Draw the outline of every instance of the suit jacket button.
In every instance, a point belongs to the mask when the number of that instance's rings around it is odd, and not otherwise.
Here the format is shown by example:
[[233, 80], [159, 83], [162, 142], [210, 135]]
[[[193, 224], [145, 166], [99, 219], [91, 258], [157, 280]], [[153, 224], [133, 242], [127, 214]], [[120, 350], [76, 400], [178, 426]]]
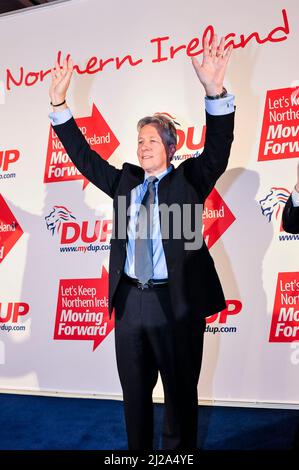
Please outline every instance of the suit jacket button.
[[117, 271], [116, 271], [118, 275], [121, 273], [121, 270], [117, 269]]

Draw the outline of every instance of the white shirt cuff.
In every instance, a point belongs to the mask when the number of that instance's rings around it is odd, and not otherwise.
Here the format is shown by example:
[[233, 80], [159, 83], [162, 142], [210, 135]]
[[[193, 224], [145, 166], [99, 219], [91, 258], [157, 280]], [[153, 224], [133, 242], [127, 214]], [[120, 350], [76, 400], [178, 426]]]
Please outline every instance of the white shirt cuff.
[[205, 108], [208, 113], [212, 115], [223, 115], [233, 113], [235, 108], [234, 103], [234, 95], [230, 94], [229, 93], [226, 97], [213, 100], [206, 98], [205, 99]]
[[[229, 94], [224, 98], [214, 100], [210, 100], [205, 97], [205, 108], [208, 113], [212, 115], [223, 115], [231, 113], [234, 111], [234, 95]], [[71, 109], [67, 108], [61, 111], [52, 112], [48, 115], [53, 126], [57, 125], [62, 124], [68, 121], [72, 116]]]
[[56, 125], [63, 124], [73, 117], [70, 109], [68, 108], [65, 109], [61, 111], [59, 111], [51, 112], [49, 115], [50, 120], [52, 125], [54, 126]]

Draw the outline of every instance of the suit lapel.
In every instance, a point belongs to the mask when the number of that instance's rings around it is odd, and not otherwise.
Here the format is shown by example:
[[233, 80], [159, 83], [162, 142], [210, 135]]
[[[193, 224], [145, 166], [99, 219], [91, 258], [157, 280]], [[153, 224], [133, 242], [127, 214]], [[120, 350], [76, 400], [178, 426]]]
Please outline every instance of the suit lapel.
[[[144, 180], [144, 170], [140, 167], [136, 165], [128, 164], [124, 164], [124, 169], [126, 172], [126, 176], [124, 179], [124, 184], [122, 192], [126, 198], [126, 227], [128, 227], [129, 219], [129, 208], [131, 201], [131, 191], [137, 186], [141, 184]], [[127, 230], [126, 235], [127, 237]]]
[[171, 165], [173, 168], [170, 172], [163, 177], [159, 183], [158, 188], [158, 196], [159, 204], [167, 204], [168, 202], [168, 193], [170, 184], [174, 176], [176, 169]]

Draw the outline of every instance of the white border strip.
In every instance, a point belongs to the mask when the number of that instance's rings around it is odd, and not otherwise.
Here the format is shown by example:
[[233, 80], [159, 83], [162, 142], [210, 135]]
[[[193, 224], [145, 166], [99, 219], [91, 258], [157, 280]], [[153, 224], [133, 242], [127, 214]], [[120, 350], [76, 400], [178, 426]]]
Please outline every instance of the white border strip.
[[[197, 404], [204, 406], [217, 406], [251, 408], [283, 409], [290, 409], [299, 410], [299, 403], [295, 402], [294, 403], [286, 402], [270, 402], [254, 401], [212, 400], [199, 400]], [[80, 398], [110, 400], [122, 401], [123, 399], [122, 395], [116, 394], [117, 395], [105, 394], [90, 394], [70, 393], [58, 391], [35, 391], [29, 390], [7, 389], [0, 389], [0, 394], [16, 394], [21, 395], [44, 396], [67, 398]], [[160, 397], [154, 397], [153, 399], [154, 403], [164, 403], [164, 399]]]

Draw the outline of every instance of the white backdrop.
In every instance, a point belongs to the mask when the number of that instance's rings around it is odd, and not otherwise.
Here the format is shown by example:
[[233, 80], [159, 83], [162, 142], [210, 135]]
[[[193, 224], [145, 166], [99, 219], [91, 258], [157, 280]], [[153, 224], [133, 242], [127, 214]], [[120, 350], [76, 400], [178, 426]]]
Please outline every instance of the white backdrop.
[[[0, 18], [0, 307], [0, 389], [43, 393], [50, 392], [117, 397], [121, 395], [115, 360], [113, 323], [107, 321], [106, 293], [111, 212], [111, 200], [91, 184], [83, 184], [50, 130], [48, 90], [51, 76], [46, 75], [60, 50], [63, 57], [70, 52], [77, 67], [68, 96], [68, 104], [90, 142], [113, 164], [120, 167], [124, 161], [136, 162], [136, 122], [140, 117], [157, 112], [169, 112], [180, 124], [180, 142], [175, 165], [201, 151], [204, 128], [204, 91], [192, 68], [189, 55], [196, 52], [200, 60], [202, 35], [213, 30], [235, 44], [225, 83], [227, 89], [236, 96], [236, 128], [229, 166], [208, 200], [205, 215], [205, 233], [225, 291], [228, 309], [208, 320], [199, 393], [201, 400], [288, 404], [299, 404], [299, 301], [298, 236], [289, 236], [281, 230], [281, 211], [294, 185], [299, 154], [298, 127], [299, 108], [295, 93], [298, 79], [299, 12], [296, 0], [239, 2], [214, 0], [212, 9], [206, 1], [153, 0], [145, 5], [136, 0], [107, 2], [95, 0], [75, 0]], [[160, 400], [163, 393], [160, 381], [155, 390], [155, 397]], [[185, 45], [171, 57], [171, 49]]]

